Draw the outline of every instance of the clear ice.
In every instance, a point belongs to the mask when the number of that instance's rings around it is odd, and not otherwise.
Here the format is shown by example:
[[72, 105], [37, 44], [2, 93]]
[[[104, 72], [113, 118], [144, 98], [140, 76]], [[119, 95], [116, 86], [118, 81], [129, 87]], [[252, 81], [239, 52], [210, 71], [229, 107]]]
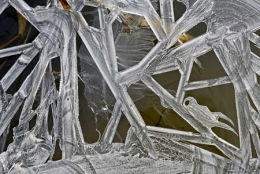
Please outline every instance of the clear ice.
[[[186, 11], [179, 19], [175, 21], [173, 0], [49, 0], [45, 6], [30, 7], [24, 0], [0, 0], [0, 14], [9, 6], [13, 7], [40, 32], [33, 42], [0, 50], [0, 58], [15, 55], [20, 55], [12, 67], [3, 77], [0, 82], [0, 152], [0, 174], [13, 174], [22, 173], [26, 174], [69, 173], [81, 174], [90, 173], [200, 173], [260, 173], [260, 142], [259, 138], [260, 120], [260, 88], [256, 78], [260, 73], [260, 57], [251, 52], [250, 41], [260, 48], [260, 36], [254, 33], [260, 28], [260, 2], [256, 0], [177, 0], [186, 6]], [[134, 102], [143, 98], [150, 90], [159, 97], [163, 107], [173, 110], [197, 131], [197, 133], [146, 125]], [[198, 103], [195, 98], [185, 96], [187, 91], [222, 85], [231, 83], [234, 88], [238, 124], [237, 133], [234, 129], [235, 126], [229, 116], [219, 112], [211, 112], [209, 108]], [[91, 144], [84, 141], [79, 115], [78, 78], [84, 83], [84, 94], [88, 101], [88, 105], [95, 114], [104, 117], [108, 122], [104, 131], [97, 142]], [[197, 58], [212, 50], [216, 55], [227, 75], [219, 78], [190, 82], [191, 70], [194, 64], [200, 64]], [[173, 71], [178, 70], [181, 75], [177, 91], [166, 89], [155, 80], [152, 75]], [[38, 62], [17, 91], [12, 95], [6, 92], [37, 54], [39, 57]], [[207, 32], [184, 43], [174, 46], [182, 35], [201, 22], [207, 24]], [[126, 117], [130, 125], [126, 138], [122, 143], [113, 143], [122, 114]], [[214, 126], [231, 132], [239, 138], [239, 146], [232, 145], [211, 131]], [[9, 144], [7, 150], [3, 151], [11, 121], [16, 113], [22, 107], [18, 125], [13, 128], [13, 142]], [[53, 59], [59, 59], [61, 72], [59, 78], [53, 74], [52, 65]], [[87, 22], [82, 12], [86, 6], [93, 7], [91, 24]], [[223, 153], [225, 157], [203, 149], [199, 145], [213, 145]], [[52, 161], [57, 140], [62, 153], [62, 160]], [[53, 126], [49, 132], [48, 117], [50, 111], [53, 121]], [[36, 116], [35, 126], [29, 130], [29, 121]], [[32, 107], [38, 95], [40, 99], [37, 109]], [[83, 41], [78, 51], [76, 41], [79, 37]], [[127, 23], [129, 32], [119, 32], [125, 28], [123, 22]], [[252, 147], [258, 157], [252, 157]], [[57, 79], [59, 80], [59, 89], [55, 88]]]

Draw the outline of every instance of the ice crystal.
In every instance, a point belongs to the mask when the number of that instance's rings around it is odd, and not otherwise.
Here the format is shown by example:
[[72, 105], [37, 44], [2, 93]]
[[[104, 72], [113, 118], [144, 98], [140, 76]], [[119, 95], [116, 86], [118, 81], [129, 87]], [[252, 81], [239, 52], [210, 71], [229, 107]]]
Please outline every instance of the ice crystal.
[[[186, 6], [186, 11], [179, 19], [175, 21], [173, 0], [59, 0], [49, 0], [46, 6], [31, 7], [23, 0], [0, 0], [0, 14], [10, 5], [14, 8], [40, 32], [33, 42], [0, 50], [0, 58], [15, 55], [21, 55], [0, 81], [0, 151], [4, 149], [7, 134], [12, 120], [18, 109], [22, 107], [18, 126], [13, 128], [13, 141], [4, 152], [0, 153], [0, 173], [193, 173], [259, 173], [260, 142], [258, 132], [260, 128], [260, 88], [256, 78], [260, 73], [260, 57], [251, 52], [250, 42], [260, 47], [259, 36], [255, 33], [260, 27], [260, 3], [256, 0], [177, 0]], [[191, 132], [146, 125], [135, 103], [148, 95], [158, 96], [163, 107], [175, 112], [198, 132]], [[228, 115], [218, 112], [212, 112], [209, 108], [198, 103], [195, 98], [186, 95], [187, 91], [223, 85], [232, 84], [234, 88], [238, 124], [237, 129]], [[85, 84], [84, 94], [88, 101], [88, 105], [97, 117], [101, 116], [109, 121], [104, 130], [97, 143], [91, 144], [85, 142], [79, 118], [78, 79]], [[228, 76], [218, 78], [189, 82], [194, 62], [203, 68], [197, 58], [213, 50]], [[153, 75], [169, 72], [177, 69], [181, 75], [177, 91], [166, 89], [154, 79]], [[30, 62], [39, 54], [38, 62], [17, 91], [12, 95], [6, 92]], [[122, 114], [126, 117], [131, 126], [123, 143], [113, 143]], [[201, 22], [207, 24], [207, 32], [184, 43], [179, 40], [184, 34]], [[212, 131], [213, 126], [230, 131], [239, 138], [239, 147], [229, 143]], [[58, 139], [62, 154], [62, 160], [52, 161]], [[204, 149], [200, 145], [216, 146], [224, 155], [224, 157]], [[60, 61], [60, 75], [54, 75], [52, 63], [55, 58]], [[89, 22], [83, 14], [84, 7], [94, 7], [87, 12], [94, 17]], [[29, 121], [36, 117], [35, 126], [29, 130]], [[83, 43], [77, 51], [77, 34]], [[49, 114], [53, 121], [53, 128], [48, 124]], [[257, 158], [252, 157], [252, 147], [256, 151]], [[35, 109], [33, 105], [37, 99], [39, 103]], [[146, 92], [151, 90], [153, 94]], [[59, 84], [57, 89], [57, 79]]]

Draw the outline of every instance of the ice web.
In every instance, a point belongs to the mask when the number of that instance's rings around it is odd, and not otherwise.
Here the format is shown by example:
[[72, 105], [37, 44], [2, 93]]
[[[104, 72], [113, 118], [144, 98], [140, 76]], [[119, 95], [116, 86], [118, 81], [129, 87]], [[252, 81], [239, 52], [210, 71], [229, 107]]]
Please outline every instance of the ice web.
[[[0, 50], [0, 58], [21, 54], [16, 62], [0, 81], [0, 132], [1, 138], [0, 147], [5, 145], [5, 137], [15, 113], [22, 107], [18, 126], [14, 128], [14, 140], [0, 156], [0, 173], [136, 173], [225, 173], [230, 172], [259, 173], [260, 142], [258, 132], [260, 128], [260, 88], [255, 75], [260, 75], [260, 58], [251, 51], [249, 41], [260, 47], [260, 38], [254, 32], [260, 28], [260, 3], [255, 0], [179, 0], [188, 8], [179, 20], [175, 20], [173, 0], [159, 0], [157, 7], [156, 1], [142, 0], [59, 0], [51, 0], [44, 6], [31, 7], [22, 0], [0, 0], [0, 14], [10, 5], [26, 18], [40, 33], [32, 43], [25, 44]], [[134, 102], [145, 94], [136, 92], [140, 89], [149, 89], [159, 96], [163, 107], [173, 110], [199, 133], [186, 132], [146, 125]], [[238, 132], [235, 132], [232, 120], [221, 112], [212, 112], [205, 106], [201, 105], [192, 97], [185, 97], [186, 91], [222, 85], [229, 83], [234, 85], [238, 127]], [[97, 143], [91, 144], [85, 143], [79, 119], [78, 77], [85, 83], [85, 95], [88, 99], [91, 109], [109, 119], [106, 129]], [[197, 58], [213, 50], [228, 76], [201, 81], [189, 82], [193, 64], [198, 62]], [[161, 86], [151, 75], [178, 70], [181, 76], [177, 90], [175, 94]], [[14, 95], [7, 94], [8, 89], [37, 54], [41, 54], [37, 64]], [[178, 46], [175, 46], [182, 34], [202, 22], [206, 23], [207, 27], [206, 33]], [[123, 144], [114, 144], [113, 140], [122, 114], [124, 114], [131, 126]], [[211, 130], [215, 126], [232, 132], [239, 137], [239, 147], [234, 146], [218, 136]], [[61, 72], [57, 89], [51, 63], [53, 59], [60, 59]], [[198, 147], [192, 143], [211, 145], [216, 147], [227, 157], [223, 157]], [[94, 20], [88, 23], [81, 12], [85, 6], [93, 7]], [[59, 140], [63, 158], [58, 161], [52, 161], [57, 139]], [[131, 33], [127, 36], [118, 30], [124, 30], [122, 23], [127, 23]], [[48, 114], [51, 109], [53, 125], [50, 133], [48, 125]], [[77, 33], [83, 43], [78, 53], [76, 47], [76, 39]], [[37, 109], [32, 107], [38, 93], [41, 97]], [[29, 121], [36, 116], [35, 126], [29, 130]], [[77, 65], [77, 54], [82, 68], [79, 72]], [[255, 148], [257, 158], [253, 158], [251, 148]], [[142, 48], [137, 47], [137, 40], [142, 40]], [[136, 94], [134, 99], [130, 97], [129, 93]], [[110, 118], [106, 115], [113, 113]]]

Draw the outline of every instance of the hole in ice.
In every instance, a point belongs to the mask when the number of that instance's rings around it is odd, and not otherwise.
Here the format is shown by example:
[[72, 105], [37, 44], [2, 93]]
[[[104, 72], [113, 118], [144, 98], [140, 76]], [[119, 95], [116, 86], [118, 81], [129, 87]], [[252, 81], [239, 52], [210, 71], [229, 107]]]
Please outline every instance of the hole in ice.
[[60, 58], [58, 57], [56, 58], [55, 58], [51, 60], [52, 68], [53, 73], [54, 77], [60, 75], [61, 68], [60, 67]]
[[195, 37], [197, 37], [206, 33], [207, 31], [207, 25], [203, 22], [201, 22], [195, 26], [188, 31], [186, 32], [189, 36], [190, 35], [191, 38], [188, 40], [190, 40]]
[[187, 107], [190, 103], [190, 101], [189, 100], [185, 100], [184, 103]]
[[260, 83], [260, 76], [258, 75], [256, 75], [257, 81], [259, 85]]
[[39, 105], [41, 101], [41, 89], [38, 89], [38, 90], [35, 97], [34, 101], [32, 105], [32, 110], [38, 109], [37, 108]]
[[30, 6], [34, 8], [37, 6], [45, 6], [46, 5], [48, 0], [25, 0], [26, 3]]
[[250, 48], [252, 53], [253, 53], [259, 57], [260, 57], [260, 50], [255, 44], [250, 41]]
[[[255, 147], [253, 141], [252, 136], [250, 136], [251, 149], [252, 157], [253, 158], [258, 158], [255, 148], [259, 148], [257, 147]], [[258, 132], [255, 133], [258, 134]]]
[[29, 43], [35, 39], [35, 38], [38, 34], [39, 33], [36, 28], [32, 25], [19, 13], [12, 7], [11, 6], [7, 8], [0, 15], [0, 43], [0, 50], [4, 48], [7, 48], [20, 45], [22, 44]]
[[258, 111], [257, 108], [254, 103], [251, 97], [248, 95], [249, 102], [251, 107], [256, 111]]
[[55, 149], [52, 160], [55, 161], [61, 160], [62, 158], [62, 152], [60, 148], [60, 139], [57, 139], [56, 142]]
[[127, 119], [123, 113], [122, 114], [122, 115], [119, 123], [117, 129], [117, 131], [113, 140], [113, 142], [124, 143], [127, 135], [127, 131], [129, 130], [130, 126], [130, 125]]
[[55, 58], [51, 60], [51, 64], [52, 66], [51, 65], [52, 74], [55, 80], [54, 79], [55, 83], [56, 84], [54, 84], [57, 90], [59, 90], [60, 81], [61, 73], [60, 62], [60, 58], [58, 57], [56, 58]]
[[227, 75], [224, 69], [218, 59], [214, 52], [215, 51], [209, 51], [209, 52], [197, 58], [198, 61], [196, 61], [193, 63], [193, 67], [191, 72], [190, 79], [189, 81], [191, 82], [205, 80], [218, 78], [222, 77], [227, 76]]
[[6, 57], [0, 58], [0, 79], [2, 79], [8, 71], [17, 60], [21, 55], [22, 54], [17, 54], [19, 55], [15, 55]]
[[48, 115], [48, 131], [50, 134], [53, 128], [53, 118], [52, 109], [50, 105]]
[[98, 11], [96, 7], [86, 6], [82, 9], [81, 13], [83, 14], [83, 15], [87, 23], [91, 26], [99, 29], [100, 27], [99, 16]]
[[174, 0], [173, 3], [174, 13], [175, 21], [176, 21], [184, 14], [186, 10], [186, 6], [182, 3], [176, 0]]
[[179, 83], [181, 76], [179, 71], [177, 70], [173, 71], [167, 72], [164, 73], [158, 74], [152, 76], [156, 82], [157, 82], [165, 89], [174, 96], [176, 95], [176, 91], [177, 91]]
[[31, 130], [35, 125], [37, 117], [37, 115], [33, 116], [33, 117], [29, 122], [29, 130]]
[[254, 32], [254, 33], [258, 35], [259, 37], [260, 35], [260, 29]]
[[[0, 33], [0, 39], [1, 37], [0, 44], [1, 45], [0, 49], [7, 47], [8, 44], [12, 42], [12, 38], [13, 38], [18, 35], [19, 35], [18, 32], [19, 25], [18, 20], [18, 15], [20, 16], [12, 6], [11, 6], [7, 8], [0, 14], [0, 26], [1, 24]], [[5, 43], [10, 42], [7, 44]], [[18, 43], [17, 45], [19, 45]], [[26, 21], [25, 22], [26, 24]]]
[[[224, 130], [223, 128], [215, 127], [213, 127], [212, 130], [217, 136], [221, 138], [227, 142], [232, 144], [233, 145], [237, 147], [239, 147], [239, 137], [232, 132], [228, 130]], [[229, 122], [229, 126], [232, 127], [238, 134], [238, 130], [236, 130]], [[220, 121], [222, 121], [221, 119]]]

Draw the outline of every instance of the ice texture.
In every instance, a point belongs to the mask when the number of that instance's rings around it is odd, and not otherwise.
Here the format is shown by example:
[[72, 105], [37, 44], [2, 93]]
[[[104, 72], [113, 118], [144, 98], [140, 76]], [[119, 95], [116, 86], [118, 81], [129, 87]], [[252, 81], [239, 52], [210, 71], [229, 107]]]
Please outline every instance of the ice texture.
[[[254, 33], [260, 28], [260, 2], [256, 0], [177, 0], [186, 6], [186, 11], [179, 19], [175, 21], [173, 0], [49, 0], [46, 6], [31, 7], [23, 0], [0, 0], [0, 14], [9, 6], [13, 7], [40, 32], [33, 42], [0, 50], [0, 58], [15, 55], [20, 55], [13, 65], [0, 81], [0, 153], [0, 174], [33, 173], [50, 173], [74, 174], [85, 173], [192, 173], [260, 173], [260, 142], [259, 138], [260, 120], [260, 88], [255, 75], [260, 75], [260, 57], [251, 52], [250, 42], [260, 47], [260, 36]], [[195, 129], [197, 133], [146, 125], [134, 102], [146, 96], [149, 90], [159, 97], [162, 106], [175, 112]], [[186, 95], [186, 91], [216, 86], [232, 83], [234, 88], [238, 125], [237, 133], [234, 129], [233, 121], [221, 112], [213, 112], [197, 102], [195, 98]], [[88, 101], [88, 105], [97, 117], [101, 116], [109, 121], [97, 143], [92, 144], [85, 143], [79, 119], [79, 106], [78, 79], [84, 83], [84, 94]], [[194, 62], [200, 64], [196, 58], [213, 50], [228, 76], [198, 81], [189, 82]], [[176, 93], [166, 89], [155, 80], [152, 75], [173, 71], [178, 70], [181, 76]], [[38, 62], [17, 91], [12, 95], [6, 92], [37, 54], [39, 57]], [[175, 46], [181, 36], [201, 22], [207, 24], [207, 32], [189, 41]], [[131, 126], [123, 143], [113, 143], [122, 114], [126, 117]], [[214, 126], [229, 131], [239, 138], [239, 146], [232, 145], [211, 131]], [[20, 107], [22, 107], [18, 125], [13, 130], [13, 141], [4, 152], [3, 151], [11, 121]], [[86, 6], [93, 7], [93, 21], [88, 23], [81, 11]], [[52, 59], [59, 59], [61, 72], [57, 79], [52, 69]], [[219, 149], [225, 157], [203, 149], [198, 145], [211, 145]], [[58, 161], [52, 161], [58, 139], [63, 158]], [[29, 121], [36, 117], [35, 127], [29, 130]], [[50, 111], [53, 121], [53, 128], [48, 125]], [[78, 51], [76, 41], [78, 35], [82, 43]], [[40, 99], [37, 107], [33, 109], [33, 104], [39, 95]], [[257, 158], [252, 158], [252, 147], [256, 151]], [[60, 88], [55, 87], [58, 78]]]

